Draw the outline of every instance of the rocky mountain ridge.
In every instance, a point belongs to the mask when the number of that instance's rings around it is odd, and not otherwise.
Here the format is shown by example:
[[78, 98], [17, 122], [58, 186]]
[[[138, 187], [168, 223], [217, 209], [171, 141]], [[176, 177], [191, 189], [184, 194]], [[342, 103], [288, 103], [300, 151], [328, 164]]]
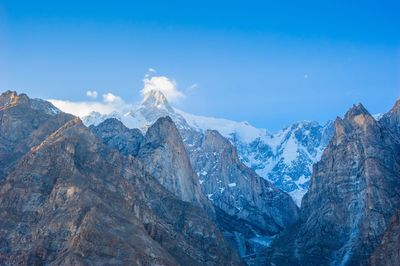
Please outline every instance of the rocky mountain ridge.
[[[60, 113], [53, 120], [43, 108], [35, 109], [30, 106], [29, 101], [16, 101], [9, 99], [1, 102], [0, 117], [1, 147], [6, 146], [9, 135], [8, 127], [24, 134], [19, 136], [27, 139], [25, 149], [14, 156], [13, 168], [4, 169], [5, 164], [0, 164], [0, 169], [7, 175], [0, 184], [0, 265], [35, 265], [39, 264], [60, 265], [113, 264], [146, 265], [241, 265], [242, 263], [234, 250], [226, 243], [222, 234], [206, 212], [190, 203], [180, 200], [161, 185], [156, 178], [150, 175], [140, 161], [131, 156], [125, 156], [105, 145], [77, 118]], [[4, 94], [1, 99], [15, 97], [26, 98], [13, 92]]]

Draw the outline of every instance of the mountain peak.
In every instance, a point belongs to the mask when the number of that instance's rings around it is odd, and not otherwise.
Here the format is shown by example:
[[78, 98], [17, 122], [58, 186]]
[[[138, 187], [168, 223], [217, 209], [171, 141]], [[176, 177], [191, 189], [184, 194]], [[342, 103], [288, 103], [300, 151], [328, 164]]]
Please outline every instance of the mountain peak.
[[362, 114], [369, 114], [369, 113], [365, 107], [360, 103], [356, 104], [354, 104], [348, 111], [344, 117], [351, 116]]
[[349, 109], [345, 115], [344, 120], [349, 122], [354, 125], [355, 124], [359, 126], [363, 126], [364, 125], [368, 122], [375, 121], [375, 120], [372, 116], [367, 110], [361, 103], [360, 103], [353, 105], [353, 107]]
[[150, 107], [154, 107], [160, 109], [172, 109], [169, 104], [166, 97], [165, 96], [160, 90], [152, 90], [150, 91], [145, 93], [141, 105], [146, 107], [146, 108]]
[[28, 103], [29, 101], [29, 99], [26, 94], [19, 94], [15, 91], [12, 91], [8, 90], [0, 95], [0, 107], [3, 107], [9, 105], [15, 105], [19, 103]]
[[13, 107], [17, 106], [21, 106], [44, 112], [49, 115], [56, 115], [62, 112], [52, 104], [50, 102], [40, 99], [33, 98], [29, 98], [26, 94], [22, 93], [18, 94], [16, 91], [12, 91], [8, 90], [0, 95], [0, 109], [4, 109]]

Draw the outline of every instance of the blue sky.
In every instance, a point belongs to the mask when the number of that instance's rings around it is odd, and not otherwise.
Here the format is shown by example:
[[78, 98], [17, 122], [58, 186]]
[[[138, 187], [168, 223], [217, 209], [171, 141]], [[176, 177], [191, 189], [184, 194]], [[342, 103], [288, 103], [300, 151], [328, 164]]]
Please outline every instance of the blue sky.
[[0, 90], [10, 89], [27, 92], [30, 96], [75, 101], [88, 101], [86, 90], [96, 90], [100, 94], [111, 92], [122, 97], [127, 102], [139, 101], [144, 76], [150, 67], [156, 69], [156, 74], [176, 80], [178, 89], [186, 94], [185, 99], [175, 104], [180, 108], [190, 113], [248, 121], [255, 126], [268, 128], [273, 131], [298, 120], [316, 120], [323, 122], [342, 114], [354, 103], [362, 102], [372, 113], [388, 111], [400, 93], [400, 1], [262, 1], [39, 1], [0, 0]]

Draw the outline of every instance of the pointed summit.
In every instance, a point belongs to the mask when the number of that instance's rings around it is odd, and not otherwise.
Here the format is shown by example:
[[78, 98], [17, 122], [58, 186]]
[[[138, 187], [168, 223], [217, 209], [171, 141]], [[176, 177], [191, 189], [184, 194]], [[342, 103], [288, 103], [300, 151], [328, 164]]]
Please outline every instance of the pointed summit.
[[155, 89], [145, 93], [141, 105], [146, 108], [151, 108], [164, 109], [168, 111], [173, 111], [173, 110], [169, 104], [167, 99], [163, 93], [159, 90]]
[[347, 112], [345, 115], [345, 118], [346, 120], [351, 119], [356, 116], [361, 115], [371, 116], [370, 114], [364, 106], [360, 103], [356, 104], [354, 104]]
[[15, 91], [12, 91], [8, 90], [0, 95], [0, 107], [13, 106], [19, 103], [27, 103], [29, 102], [29, 98], [25, 95], [27, 94], [19, 94]]
[[348, 122], [349, 123], [354, 127], [360, 127], [364, 128], [368, 124], [374, 123], [376, 121], [373, 117], [361, 103], [359, 103], [350, 108], [347, 112], [344, 117], [344, 121]]

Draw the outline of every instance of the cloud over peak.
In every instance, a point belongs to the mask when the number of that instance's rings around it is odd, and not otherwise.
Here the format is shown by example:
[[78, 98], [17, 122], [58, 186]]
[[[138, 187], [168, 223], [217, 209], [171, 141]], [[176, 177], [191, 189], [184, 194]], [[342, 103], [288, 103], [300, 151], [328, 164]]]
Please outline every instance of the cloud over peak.
[[185, 98], [185, 94], [177, 88], [177, 84], [175, 80], [172, 80], [164, 76], [154, 76], [152, 77], [146, 76], [143, 80], [144, 85], [142, 90], [141, 91], [142, 96], [144, 97], [150, 93], [151, 91], [156, 90], [162, 92], [169, 102], [176, 102], [184, 98]]
[[[98, 99], [99, 93], [94, 90], [88, 90], [85, 95], [93, 100], [91, 101], [80, 101], [76, 102], [65, 100], [51, 99], [47, 100], [63, 111], [81, 117], [88, 115], [92, 112], [98, 112], [102, 114], [109, 114], [115, 111], [118, 112], [128, 112], [133, 108], [134, 104], [126, 102], [120, 97], [111, 92], [106, 93], [102, 95], [102, 101]], [[177, 102], [187, 96], [182, 91], [178, 90], [176, 81], [164, 76], [151, 76], [156, 72], [154, 69], [150, 68], [145, 76], [143, 80], [143, 87], [140, 92], [144, 98], [149, 95], [153, 91], [158, 91], [162, 93], [169, 102]], [[197, 85], [194, 84], [190, 89], [194, 89]]]

